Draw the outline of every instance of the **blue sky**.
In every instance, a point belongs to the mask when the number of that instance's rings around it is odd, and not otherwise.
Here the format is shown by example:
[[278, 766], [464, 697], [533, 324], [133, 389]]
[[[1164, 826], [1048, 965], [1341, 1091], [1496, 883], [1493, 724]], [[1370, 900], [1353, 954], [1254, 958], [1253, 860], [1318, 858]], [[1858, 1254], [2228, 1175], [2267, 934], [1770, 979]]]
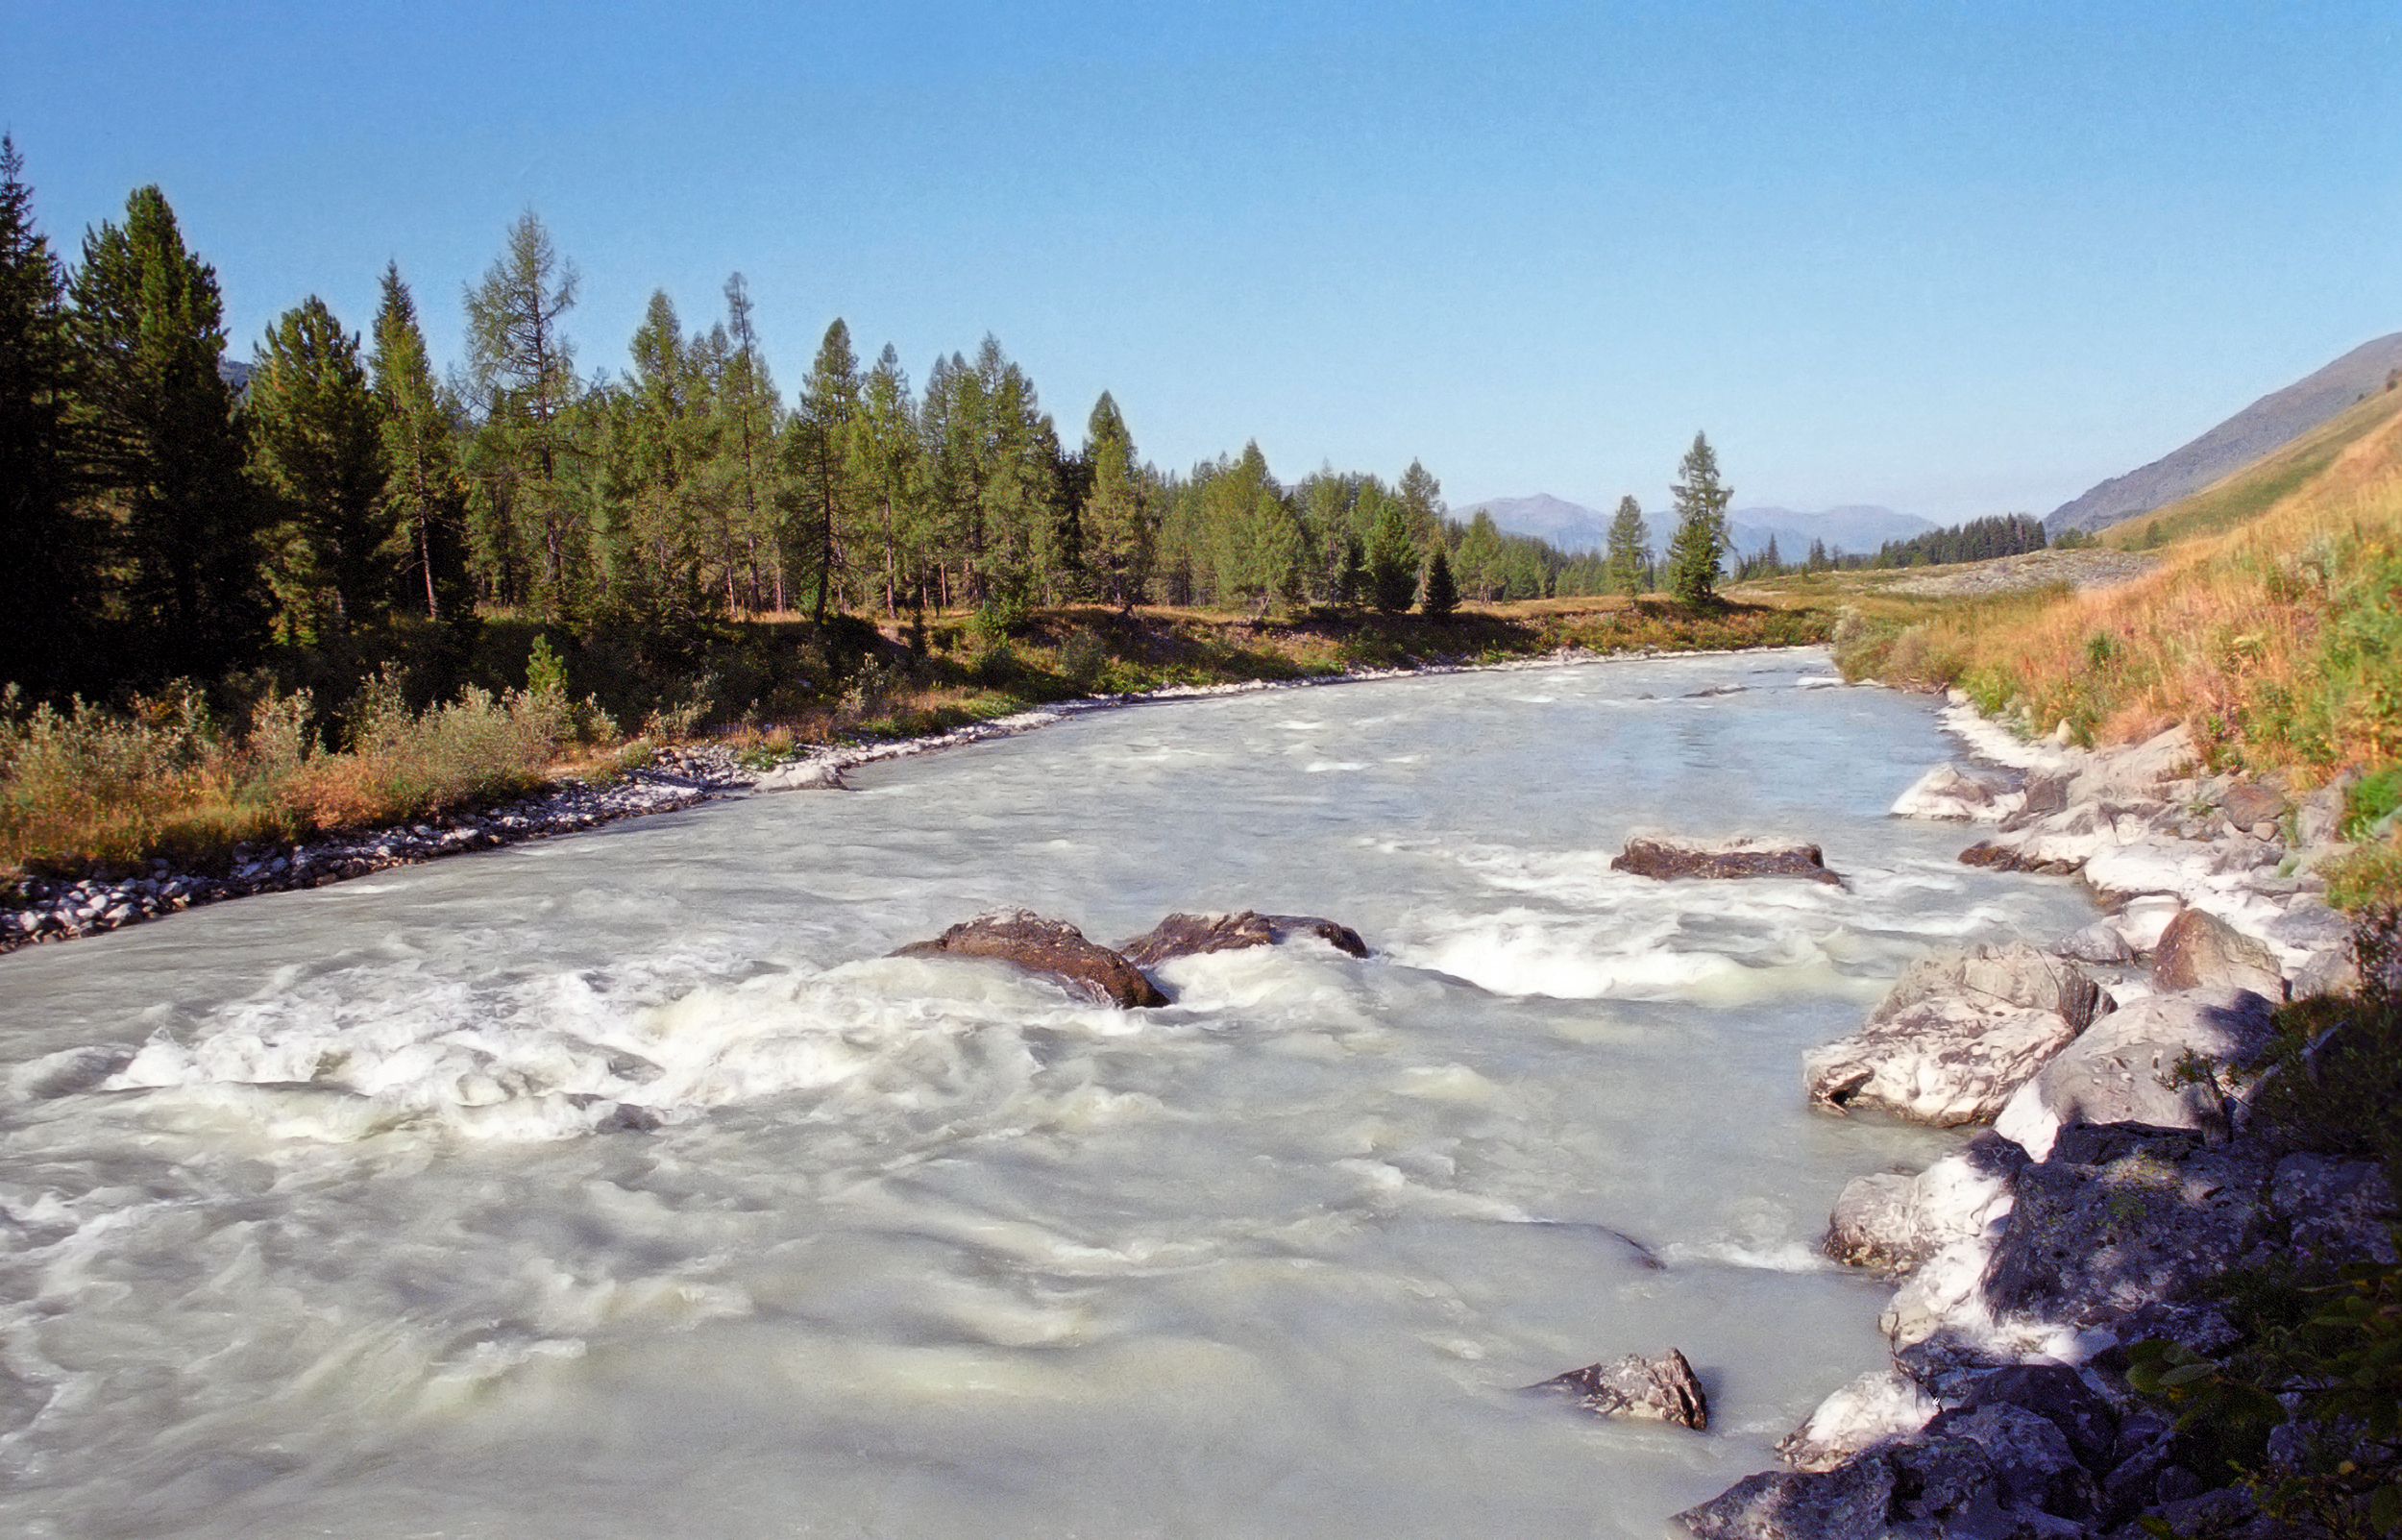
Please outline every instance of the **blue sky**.
[[1605, 507], [1626, 491], [1656, 507], [1695, 429], [1707, 429], [1741, 504], [1878, 502], [1943, 520], [2056, 506], [2402, 320], [2402, 6], [2364, 4], [1442, 5], [771, 5], [121, 4], [109, 0], [0, 0], [0, 116], [25, 156], [43, 226], [67, 254], [139, 183], [159, 183], [224, 285], [236, 354], [312, 291], [361, 329], [388, 257], [413, 284], [438, 358], [459, 356], [460, 289], [483, 272], [520, 210], [536, 209], [584, 278], [570, 328], [583, 371], [617, 370], [653, 287], [705, 325], [730, 270], [748, 275], [779, 382], [796, 387], [829, 319], [846, 317], [865, 356], [893, 341], [912, 374], [994, 331], [1074, 441], [1098, 390], [1115, 394], [1146, 456], [1175, 468], [1258, 439], [1278, 475], [1426, 462], [1454, 502], [1543, 491]]

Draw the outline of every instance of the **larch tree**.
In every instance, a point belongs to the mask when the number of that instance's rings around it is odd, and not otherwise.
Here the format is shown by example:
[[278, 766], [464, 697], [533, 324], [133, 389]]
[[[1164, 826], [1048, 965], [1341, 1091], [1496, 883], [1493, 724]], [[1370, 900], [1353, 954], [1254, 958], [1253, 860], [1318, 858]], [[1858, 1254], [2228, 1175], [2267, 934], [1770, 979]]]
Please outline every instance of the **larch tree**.
[[323, 637], [380, 623], [388, 612], [394, 582], [392, 506], [385, 495], [389, 470], [379, 399], [372, 391], [355, 334], [345, 332], [321, 298], [312, 296], [282, 316], [257, 349], [249, 388], [254, 465], [280, 516], [269, 535], [275, 554], [274, 583], [288, 631], [302, 625]]
[[862, 383], [857, 412], [848, 440], [850, 480], [870, 509], [873, 536], [879, 548], [884, 608], [889, 619], [897, 619], [901, 592], [913, 594], [912, 608], [923, 607], [924, 584], [917, 579], [928, 535], [919, 515], [919, 438], [908, 378], [895, 349], [888, 342]]
[[1246, 602], [1259, 617], [1280, 597], [1289, 601], [1297, 597], [1301, 551], [1300, 526], [1269, 471], [1260, 447], [1253, 440], [1240, 456], [1221, 466], [1208, 486], [1205, 502], [1215, 527], [1214, 574], [1219, 599]]
[[1630, 599], [1639, 599], [1645, 589], [1652, 563], [1651, 530], [1638, 501], [1630, 495], [1622, 496], [1605, 536], [1605, 563], [1610, 586]]
[[466, 484], [460, 471], [454, 432], [455, 404], [435, 379], [410, 293], [394, 261], [384, 271], [368, 368], [379, 403], [387, 474], [385, 496], [400, 558], [401, 583], [411, 605], [422, 599], [426, 616], [436, 622], [466, 620], [473, 612], [465, 546]]
[[1442, 538], [1442, 524], [1447, 510], [1441, 497], [1441, 483], [1414, 457], [1394, 490], [1400, 503], [1409, 537], [1423, 558]]
[[727, 488], [732, 531], [741, 545], [754, 608], [786, 609], [783, 528], [784, 506], [778, 467], [783, 410], [755, 330], [752, 303], [745, 277], [737, 271], [725, 282], [727, 353], [717, 404], [721, 423], [718, 450], [719, 472]]
[[124, 226], [105, 223], [88, 234], [71, 286], [78, 420], [104, 508], [115, 522], [118, 598], [127, 633], [124, 676], [212, 678], [257, 656], [267, 638], [268, 602], [260, 550], [261, 502], [247, 474], [247, 426], [221, 370], [226, 337], [215, 273], [186, 249], [174, 214], [158, 187], [145, 185], [129, 196]]
[[1158, 522], [1130, 432], [1110, 392], [1101, 393], [1089, 419], [1083, 457], [1091, 478], [1082, 520], [1085, 558], [1105, 598], [1127, 613], [1143, 598], [1153, 556]]
[[1378, 490], [1375, 495], [1374, 522], [1366, 543], [1366, 571], [1370, 602], [1382, 615], [1397, 615], [1409, 610], [1416, 596], [1418, 573], [1417, 549], [1401, 503]]
[[71, 360], [63, 269], [34, 222], [31, 188], [22, 181], [22, 159], [12, 139], [0, 134], [0, 544], [10, 554], [0, 567], [0, 682], [16, 683], [37, 697], [67, 693], [88, 677], [89, 607], [96, 601], [95, 550], [86, 524], [77, 516], [78, 464], [68, 423]]
[[1679, 480], [1671, 489], [1678, 521], [1667, 557], [1672, 591], [1683, 603], [1700, 606], [1714, 602], [1721, 565], [1730, 543], [1725, 513], [1733, 492], [1724, 483], [1714, 452], [1703, 434], [1699, 432], [1679, 466]]
[[843, 536], [854, 501], [849, 481], [848, 432], [859, 404], [860, 385], [858, 366], [846, 324], [838, 317], [826, 330], [812, 368], [802, 384], [800, 405], [790, 440], [793, 496], [797, 509], [797, 535], [815, 586], [812, 607], [812, 621], [823, 623], [843, 559]]
[[485, 483], [486, 514], [505, 526], [486, 538], [488, 544], [512, 535], [536, 548], [536, 591], [526, 596], [550, 616], [564, 617], [578, 607], [589, 533], [561, 464], [574, 448], [568, 417], [580, 393], [571, 343], [562, 330], [562, 318], [575, 306], [579, 277], [573, 263], [562, 257], [537, 216], [528, 210], [511, 226], [503, 252], [465, 296], [471, 377], [483, 421], [478, 459]]

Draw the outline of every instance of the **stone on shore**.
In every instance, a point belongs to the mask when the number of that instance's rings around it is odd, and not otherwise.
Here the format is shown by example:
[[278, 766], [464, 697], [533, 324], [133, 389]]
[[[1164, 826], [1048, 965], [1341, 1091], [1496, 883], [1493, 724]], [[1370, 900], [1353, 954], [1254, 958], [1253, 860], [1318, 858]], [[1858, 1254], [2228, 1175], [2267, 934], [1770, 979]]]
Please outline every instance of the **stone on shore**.
[[2276, 1001], [2285, 998], [2285, 987], [2279, 962], [2265, 943], [2245, 935], [2205, 911], [2190, 908], [2181, 912], [2166, 928], [2154, 952], [2153, 982], [2164, 992], [2227, 987], [2248, 990]]
[[1610, 863], [1612, 868], [1657, 879], [1708, 878], [1797, 877], [1840, 886], [1843, 879], [1825, 866], [1821, 848], [1813, 843], [1743, 838], [1717, 842], [1691, 841], [1676, 837], [1636, 837], [1630, 839], [1623, 852]]
[[1899, 1276], [1918, 1268], [1950, 1245], [1981, 1236], [2011, 1209], [2011, 1176], [2025, 1160], [2021, 1149], [1987, 1132], [1914, 1177], [1876, 1172], [1848, 1183], [1833, 1207], [1824, 1250], [1841, 1263]]
[[843, 778], [841, 766], [830, 758], [798, 761], [777, 767], [761, 774], [753, 784], [754, 791], [767, 793], [801, 790], [849, 790]]
[[1886, 1540], [1895, 1495], [1895, 1471], [1878, 1454], [1869, 1454], [1826, 1472], [1769, 1472], [1749, 1477], [1714, 1499], [1673, 1516], [1700, 1540]]
[[896, 950], [895, 956], [975, 958], [1000, 961], [1063, 986], [1068, 992], [1092, 1003], [1128, 1008], [1161, 1006], [1169, 1002], [1127, 958], [1086, 939], [1076, 927], [1021, 910], [991, 913], [951, 927], [935, 940], [911, 943]]
[[1573, 1370], [1531, 1388], [1566, 1392], [1587, 1410], [1599, 1416], [1670, 1422], [1697, 1430], [1706, 1430], [1708, 1420], [1707, 1397], [1681, 1353], [1672, 1348], [1654, 1357], [1631, 1356]]
[[2016, 1092], [1996, 1121], [1996, 1130], [2040, 1161], [2048, 1157], [2060, 1129], [2082, 1124], [2134, 1123], [2197, 1133], [2217, 1143], [2230, 1133], [2229, 1088], [2220, 1083], [2218, 1065], [2248, 1065], [2267, 1046], [2273, 1033], [2269, 1001], [2247, 990], [2222, 988], [2144, 998], [2111, 1014], [2057, 1054]]
[[1794, 1469], [1811, 1472], [1828, 1471], [1865, 1451], [1918, 1431], [1939, 1411], [1938, 1404], [1900, 1371], [1888, 1368], [1863, 1374], [1825, 1398], [1802, 1426], [1777, 1443], [1777, 1451]]
[[1939, 1127], [1991, 1119], [2051, 1055], [2076, 1038], [2091, 1022], [2103, 998], [2097, 987], [2072, 965], [2020, 942], [2002, 947], [1979, 946], [1965, 954], [1924, 960], [1907, 970], [1856, 1034], [1804, 1054], [1804, 1077], [1811, 1101], [1833, 1110], [1874, 1109]]
[[1944, 820], [2001, 823], [2016, 814], [2025, 802], [2024, 795], [1998, 782], [1970, 773], [1951, 764], [1934, 767], [1899, 796], [1889, 809], [1891, 816]]
[[1175, 958], [1267, 945], [1280, 945], [1298, 937], [1313, 937], [1354, 957], [1366, 958], [1369, 949], [1355, 930], [1323, 917], [1264, 914], [1247, 910], [1233, 914], [1170, 914], [1149, 932], [1120, 943], [1117, 950], [1139, 966], [1149, 967]]

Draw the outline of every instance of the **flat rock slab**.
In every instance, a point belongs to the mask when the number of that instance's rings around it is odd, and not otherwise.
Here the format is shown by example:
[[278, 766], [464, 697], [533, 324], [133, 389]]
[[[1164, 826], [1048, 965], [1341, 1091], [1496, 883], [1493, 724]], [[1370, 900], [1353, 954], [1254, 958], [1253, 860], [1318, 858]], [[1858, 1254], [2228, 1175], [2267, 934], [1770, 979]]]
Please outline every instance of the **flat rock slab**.
[[896, 950], [895, 956], [975, 958], [999, 961], [1062, 985], [1068, 992], [1092, 1003], [1130, 1008], [1166, 1005], [1168, 1001], [1127, 957], [1087, 940], [1075, 926], [1022, 911], [987, 914], [949, 928], [935, 940], [911, 943]]
[[1120, 943], [1118, 951], [1137, 966], [1149, 967], [1175, 958], [1267, 945], [1280, 945], [1296, 937], [1312, 936], [1352, 956], [1365, 959], [1369, 949], [1355, 930], [1323, 917], [1264, 914], [1247, 910], [1233, 914], [1170, 914], [1150, 932]]
[[1696, 1430], [1705, 1430], [1708, 1423], [1707, 1398], [1681, 1353], [1674, 1348], [1654, 1357], [1630, 1356], [1568, 1372], [1532, 1388], [1570, 1394], [1587, 1410], [1601, 1416], [1671, 1422]]
[[1812, 843], [1747, 839], [1703, 842], [1658, 837], [1630, 838], [1621, 855], [1612, 860], [1611, 868], [1658, 879], [1709, 878], [1796, 877], [1840, 886], [1843, 879], [1825, 866], [1821, 847]]

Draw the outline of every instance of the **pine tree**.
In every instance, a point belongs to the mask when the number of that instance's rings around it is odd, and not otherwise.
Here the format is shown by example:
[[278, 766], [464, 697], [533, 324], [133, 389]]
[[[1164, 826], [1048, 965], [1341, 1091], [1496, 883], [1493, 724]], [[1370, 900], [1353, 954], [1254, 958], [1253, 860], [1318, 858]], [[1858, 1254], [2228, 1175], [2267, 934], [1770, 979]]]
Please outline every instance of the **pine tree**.
[[260, 556], [261, 503], [247, 474], [247, 426], [221, 372], [225, 336], [215, 272], [186, 250], [171, 208], [156, 185], [131, 194], [123, 227], [105, 223], [87, 236], [72, 286], [77, 413], [105, 506], [117, 522], [120, 605], [128, 633], [121, 672], [135, 678], [212, 678], [257, 658], [267, 640], [268, 606]]
[[930, 542], [919, 497], [919, 434], [908, 379], [895, 349], [888, 342], [862, 385], [858, 412], [849, 440], [850, 480], [874, 512], [875, 536], [881, 549], [883, 599], [888, 618], [897, 618], [899, 595], [905, 588], [913, 594], [913, 609], [923, 608], [923, 584], [919, 578]]
[[618, 558], [631, 567], [619, 600], [660, 617], [689, 618], [709, 605], [716, 586], [704, 567], [709, 546], [709, 503], [700, 472], [709, 458], [706, 349], [688, 345], [672, 301], [663, 290], [654, 292], [628, 348], [634, 368], [624, 383], [617, 464], [628, 503], [619, 538], [631, 549]]
[[1421, 556], [1430, 552], [1442, 538], [1442, 526], [1446, 509], [1441, 498], [1441, 483], [1414, 458], [1395, 488], [1409, 539]]
[[1290, 603], [1299, 593], [1301, 545], [1297, 521], [1270, 473], [1256, 440], [1247, 444], [1241, 456], [1223, 466], [1210, 481], [1206, 501], [1215, 536], [1214, 575], [1219, 599], [1249, 603], [1256, 617], [1264, 615], [1271, 602], [1281, 598]]
[[1729, 543], [1725, 512], [1733, 493], [1722, 481], [1714, 452], [1703, 434], [1699, 432], [1679, 466], [1680, 480], [1671, 488], [1678, 522], [1668, 554], [1671, 586], [1679, 600], [1695, 607], [1714, 602], [1720, 568]]
[[1458, 606], [1459, 596], [1446, 550], [1438, 544], [1427, 565], [1420, 602], [1421, 613], [1431, 619], [1441, 620], [1453, 614]]
[[77, 465], [67, 419], [71, 363], [62, 268], [34, 223], [31, 188], [22, 182], [22, 160], [12, 140], [0, 134], [0, 548], [9, 552], [0, 572], [0, 681], [19, 684], [34, 697], [65, 694], [90, 679], [87, 613], [98, 601], [91, 533], [76, 513]]
[[1503, 538], [1489, 512], [1480, 508], [1459, 539], [1452, 564], [1459, 586], [1481, 601], [1489, 601], [1502, 595], [1508, 585]]
[[1416, 595], [1418, 562], [1402, 507], [1389, 498], [1382, 498], [1367, 544], [1366, 559], [1370, 601], [1381, 614], [1395, 615], [1408, 611]]
[[758, 343], [747, 280], [737, 271], [725, 282], [727, 352], [718, 403], [721, 427], [717, 474], [726, 488], [732, 537], [740, 545], [753, 608], [785, 609], [783, 502], [777, 453], [784, 411]]
[[394, 261], [384, 271], [369, 368], [381, 411], [381, 429], [388, 475], [384, 493], [399, 550], [401, 598], [412, 605], [422, 599], [427, 616], [435, 622], [471, 620], [472, 604], [465, 548], [466, 483], [460, 472], [454, 431], [455, 404], [435, 380], [410, 292]]
[[1606, 535], [1605, 563], [1610, 586], [1631, 600], [1642, 597], [1651, 566], [1651, 532], [1638, 501], [1630, 495], [1622, 497]]
[[[503, 570], [498, 574], [505, 601], [530, 600], [543, 613], [563, 618], [579, 609], [589, 577], [589, 524], [574, 494], [565, 460], [578, 446], [569, 431], [571, 412], [580, 395], [572, 348], [560, 322], [576, 302], [579, 274], [558, 252], [537, 216], [529, 211], [512, 225], [503, 253], [465, 295], [471, 376], [484, 419], [477, 449], [487, 555]], [[530, 556], [530, 592], [512, 592], [525, 578], [508, 570]]]
[[282, 317], [258, 346], [248, 388], [255, 467], [281, 518], [269, 535], [275, 557], [273, 579], [289, 629], [301, 623], [321, 637], [377, 623], [388, 613], [395, 574], [390, 551], [392, 518], [385, 492], [389, 470], [378, 400], [370, 389], [355, 334], [346, 333], [321, 299], [312, 296]]

